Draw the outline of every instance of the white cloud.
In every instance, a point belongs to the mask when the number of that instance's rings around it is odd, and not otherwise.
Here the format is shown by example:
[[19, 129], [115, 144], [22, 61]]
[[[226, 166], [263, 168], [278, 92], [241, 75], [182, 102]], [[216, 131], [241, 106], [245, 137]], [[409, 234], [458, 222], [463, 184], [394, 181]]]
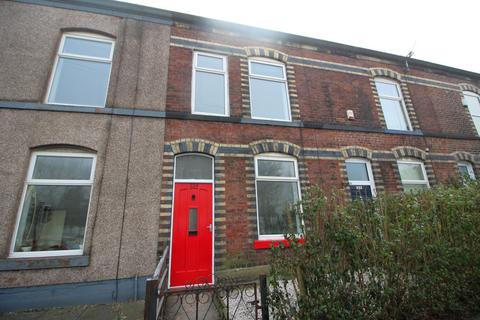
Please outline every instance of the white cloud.
[[212, 0], [177, 0], [173, 1], [163, 0], [137, 0], [128, 2], [254, 26], [296, 34], [405, 56], [414, 47], [414, 58], [480, 73], [480, 42], [478, 34], [480, 29], [480, 1], [459, 0], [455, 1], [437, 1], [405, 0], [399, 1], [383, 0], [343, 0], [317, 1], [299, 0], [295, 1], [247, 0], [238, 1]]

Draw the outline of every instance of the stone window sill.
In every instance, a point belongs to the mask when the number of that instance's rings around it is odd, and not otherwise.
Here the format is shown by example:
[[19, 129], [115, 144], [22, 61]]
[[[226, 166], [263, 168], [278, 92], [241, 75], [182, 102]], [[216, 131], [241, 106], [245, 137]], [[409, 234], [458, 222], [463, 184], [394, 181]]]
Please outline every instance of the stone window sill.
[[85, 267], [89, 265], [89, 256], [83, 255], [77, 256], [48, 257], [30, 258], [16, 258], [0, 259], [0, 271], [17, 270], [26, 270], [43, 269], [60, 268], [81, 267]]

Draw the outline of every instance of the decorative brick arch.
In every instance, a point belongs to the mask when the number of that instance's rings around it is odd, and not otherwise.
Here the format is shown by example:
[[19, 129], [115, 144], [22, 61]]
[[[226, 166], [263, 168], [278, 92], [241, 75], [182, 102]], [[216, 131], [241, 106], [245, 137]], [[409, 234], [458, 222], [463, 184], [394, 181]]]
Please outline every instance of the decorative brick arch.
[[458, 85], [460, 89], [460, 90], [464, 91], [468, 91], [473, 92], [480, 95], [480, 88], [477, 87], [467, 83], [459, 83]]
[[224, 158], [221, 154], [217, 154], [219, 144], [210, 140], [195, 138], [186, 138], [165, 143], [163, 156], [162, 175], [162, 184], [160, 204], [160, 219], [158, 245], [157, 255], [161, 256], [165, 247], [170, 243], [171, 224], [171, 219], [173, 207], [174, 164], [175, 156], [182, 153], [201, 153], [213, 156], [214, 162], [214, 195], [215, 207], [214, 217], [215, 225], [214, 256], [214, 263], [216, 268], [222, 265], [225, 261], [226, 247], [226, 211], [225, 188], [225, 162]]
[[392, 149], [392, 151], [396, 159], [409, 158], [407, 157], [416, 158], [420, 160], [425, 161], [427, 160], [427, 153], [419, 148], [406, 146], [399, 146], [401, 147], [396, 147]]
[[174, 141], [166, 144], [170, 144], [172, 151], [174, 155], [181, 153], [190, 152], [195, 152], [208, 154], [212, 156], [216, 155], [219, 145], [219, 144], [208, 140], [200, 139], [183, 139]]
[[372, 160], [372, 151], [366, 148], [357, 146], [349, 146], [341, 149], [342, 154], [344, 158], [348, 158], [357, 157], [365, 158], [369, 160]]
[[404, 80], [403, 79], [402, 75], [399, 73], [390, 69], [384, 68], [371, 68], [370, 67], [369, 72], [372, 77], [386, 77], [394, 79], [400, 81]]
[[256, 56], [257, 57], [263, 57], [272, 59], [280, 61], [284, 63], [288, 62], [288, 55], [278, 50], [270, 48], [260, 47], [245, 47], [245, 52], [248, 57]]
[[456, 161], [467, 161], [473, 164], [475, 164], [476, 163], [474, 155], [470, 153], [461, 151], [457, 151], [457, 152], [452, 153]]
[[375, 83], [375, 77], [384, 77], [389, 78], [399, 83], [405, 105], [411, 125], [413, 130], [420, 130], [419, 124], [412, 102], [407, 83], [399, 72], [394, 71], [390, 69], [384, 68], [370, 68], [369, 70], [370, 78], [369, 78], [372, 91], [373, 91], [375, 103], [377, 108], [377, 113], [382, 127], [386, 128], [386, 124], [384, 115], [381, 107], [380, 100], [377, 89]]
[[285, 66], [287, 81], [290, 105], [291, 116], [292, 120], [297, 121], [301, 120], [300, 117], [300, 111], [298, 99], [298, 94], [296, 86], [294, 66], [289, 61], [289, 57], [287, 54], [275, 49], [262, 47], [244, 47], [246, 58], [240, 58], [241, 83], [242, 101], [242, 116], [246, 118], [251, 118], [250, 103], [249, 81], [248, 58], [253, 57], [261, 57], [276, 60], [284, 64]]
[[271, 140], [258, 140], [260, 141], [255, 141], [250, 144], [251, 149], [253, 154], [256, 155], [261, 153], [265, 153], [272, 152], [282, 153], [294, 156], [298, 159], [301, 153], [301, 147], [297, 145], [285, 141]]

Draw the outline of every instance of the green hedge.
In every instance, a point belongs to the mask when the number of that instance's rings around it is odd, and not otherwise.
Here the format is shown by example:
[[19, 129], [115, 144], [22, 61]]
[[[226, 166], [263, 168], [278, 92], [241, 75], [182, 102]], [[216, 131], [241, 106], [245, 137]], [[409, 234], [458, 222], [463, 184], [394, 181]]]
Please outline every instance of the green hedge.
[[[326, 196], [317, 188], [312, 188], [301, 204], [304, 223], [305, 244], [296, 244], [293, 234], [288, 237], [294, 241], [290, 249], [279, 248], [272, 251], [271, 291], [270, 300], [275, 319], [460, 319], [480, 311], [480, 185], [474, 181], [465, 185], [440, 186], [417, 194], [384, 194], [372, 201], [346, 203], [334, 195]], [[293, 290], [285, 290], [283, 279], [294, 279], [296, 294], [292, 294]]]

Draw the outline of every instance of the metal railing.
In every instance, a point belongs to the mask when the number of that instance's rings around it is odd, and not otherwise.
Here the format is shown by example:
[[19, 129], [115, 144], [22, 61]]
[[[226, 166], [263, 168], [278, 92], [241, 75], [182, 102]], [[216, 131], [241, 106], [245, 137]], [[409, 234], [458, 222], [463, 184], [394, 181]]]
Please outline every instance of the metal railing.
[[215, 284], [211, 286], [212, 276], [204, 279], [196, 279], [193, 284], [168, 290], [168, 264], [167, 257], [169, 250], [167, 245], [152, 277], [146, 280], [146, 286], [144, 320], [196, 319], [194, 320], [217, 318], [228, 320], [240, 319], [269, 320], [268, 295], [268, 289], [266, 275], [261, 275], [258, 281], [242, 282], [229, 278], [220, 278], [213, 275]]
[[166, 295], [167, 289], [168, 273], [168, 269], [167, 256], [169, 251], [169, 247], [167, 245], [164, 250], [160, 260], [156, 268], [152, 277], [146, 280], [145, 308], [144, 309], [144, 320], [156, 320], [163, 316], [165, 309], [167, 296]]

